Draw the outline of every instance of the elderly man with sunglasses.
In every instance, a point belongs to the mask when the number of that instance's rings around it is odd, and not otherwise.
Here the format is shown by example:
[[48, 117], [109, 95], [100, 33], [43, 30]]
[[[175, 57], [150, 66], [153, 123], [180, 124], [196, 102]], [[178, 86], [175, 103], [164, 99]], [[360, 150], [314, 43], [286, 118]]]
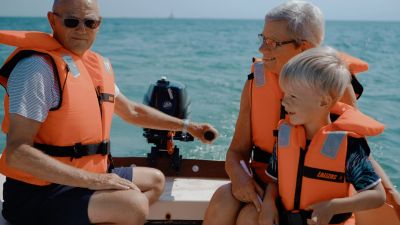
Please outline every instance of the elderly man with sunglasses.
[[0, 43], [18, 47], [0, 70], [0, 83], [8, 90], [5, 99], [5, 116], [2, 129], [7, 135], [7, 144], [0, 160], [0, 171], [7, 176], [4, 188], [3, 216], [14, 225], [41, 225], [128, 224], [143, 224], [148, 213], [149, 205], [157, 200], [163, 189], [165, 177], [157, 169], [139, 167], [109, 168], [108, 160], [110, 144], [109, 139], [112, 116], [114, 112], [127, 122], [149, 128], [173, 130], [186, 130], [205, 143], [210, 143], [203, 135], [207, 130], [217, 135], [217, 131], [209, 124], [188, 122], [169, 116], [151, 108], [128, 100], [114, 84], [114, 75], [109, 60], [90, 50], [98, 31], [101, 21], [97, 0], [55, 0], [52, 11], [47, 14], [54, 35], [37, 32], [0, 31]]

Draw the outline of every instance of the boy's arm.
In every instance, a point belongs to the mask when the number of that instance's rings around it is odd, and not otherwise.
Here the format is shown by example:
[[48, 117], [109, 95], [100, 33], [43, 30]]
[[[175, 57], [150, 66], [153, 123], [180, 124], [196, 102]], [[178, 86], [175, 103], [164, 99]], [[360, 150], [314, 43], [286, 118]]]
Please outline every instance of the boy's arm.
[[372, 156], [370, 156], [370, 160], [373, 167], [376, 173], [380, 176], [382, 180], [382, 184], [385, 190], [387, 198], [387, 202], [395, 207], [398, 218], [400, 218], [400, 195], [390, 180], [388, 176], [383, 169], [378, 163]]
[[359, 211], [376, 208], [380, 207], [385, 201], [386, 195], [383, 187], [381, 183], [368, 190], [361, 192], [349, 197], [342, 198], [338, 198], [323, 202], [312, 205], [307, 208], [307, 210], [313, 210], [311, 218], [308, 222], [310, 224], [314, 224], [327, 225], [333, 216], [337, 214]]

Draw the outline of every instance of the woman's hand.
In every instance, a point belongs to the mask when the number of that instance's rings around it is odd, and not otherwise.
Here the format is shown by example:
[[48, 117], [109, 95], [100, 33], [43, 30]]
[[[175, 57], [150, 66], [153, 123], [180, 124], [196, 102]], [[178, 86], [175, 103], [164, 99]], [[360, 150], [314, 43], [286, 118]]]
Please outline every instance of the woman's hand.
[[261, 210], [261, 203], [259, 197], [256, 195], [263, 196], [264, 192], [262, 188], [256, 183], [253, 178], [249, 176], [245, 173], [242, 174], [244, 175], [239, 176], [232, 180], [232, 192], [235, 198], [242, 202], [246, 202], [248, 203], [253, 202], [253, 203], [259, 213]]

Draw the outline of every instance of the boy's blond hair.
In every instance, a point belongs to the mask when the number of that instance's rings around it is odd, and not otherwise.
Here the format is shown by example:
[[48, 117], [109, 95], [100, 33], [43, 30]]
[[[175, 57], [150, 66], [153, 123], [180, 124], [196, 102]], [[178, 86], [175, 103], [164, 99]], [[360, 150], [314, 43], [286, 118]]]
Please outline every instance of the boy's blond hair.
[[317, 47], [308, 50], [292, 58], [282, 69], [279, 82], [283, 90], [293, 87], [300, 88], [310, 88], [316, 91], [316, 94], [323, 95], [329, 95], [332, 99], [334, 103], [339, 100], [343, 94], [346, 87], [350, 84], [351, 76], [346, 64], [340, 59], [336, 50], [330, 47]]

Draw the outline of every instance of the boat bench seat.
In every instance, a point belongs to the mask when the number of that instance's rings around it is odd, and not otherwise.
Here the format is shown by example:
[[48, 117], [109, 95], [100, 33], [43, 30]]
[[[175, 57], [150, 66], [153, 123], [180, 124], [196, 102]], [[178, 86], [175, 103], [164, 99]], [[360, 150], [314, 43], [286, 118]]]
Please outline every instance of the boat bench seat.
[[230, 180], [220, 179], [179, 178], [171, 177], [167, 177], [164, 191], [158, 202], [157, 202], [150, 207], [149, 220], [202, 220], [206, 209], [211, 198], [216, 189], [222, 185], [227, 184]]

